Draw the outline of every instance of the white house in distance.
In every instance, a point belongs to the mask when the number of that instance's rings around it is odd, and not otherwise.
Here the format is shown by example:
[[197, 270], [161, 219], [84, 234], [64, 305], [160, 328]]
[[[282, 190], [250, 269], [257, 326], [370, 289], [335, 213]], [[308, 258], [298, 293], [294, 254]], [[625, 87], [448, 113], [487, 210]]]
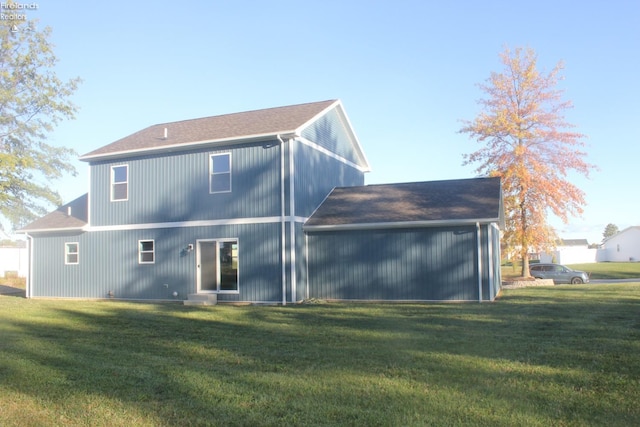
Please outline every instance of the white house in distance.
[[11, 274], [16, 274], [20, 277], [26, 277], [28, 268], [28, 252], [26, 246], [26, 242], [23, 240], [15, 240], [0, 229], [0, 277], [5, 277]]
[[598, 252], [598, 262], [619, 262], [640, 261], [640, 226], [633, 226], [627, 228], [612, 236], [604, 240], [601, 247]]
[[545, 263], [572, 264], [587, 263], [592, 263], [596, 262], [598, 250], [590, 248], [587, 239], [561, 239], [557, 244], [556, 249], [550, 253], [540, 253], [540, 262]]

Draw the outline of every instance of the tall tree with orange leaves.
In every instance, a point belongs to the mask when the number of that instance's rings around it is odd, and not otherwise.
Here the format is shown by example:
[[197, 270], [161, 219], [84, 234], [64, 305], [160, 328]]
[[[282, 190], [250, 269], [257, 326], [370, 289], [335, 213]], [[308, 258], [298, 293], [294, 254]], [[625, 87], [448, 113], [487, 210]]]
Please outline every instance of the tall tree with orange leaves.
[[584, 192], [568, 181], [568, 172], [576, 172], [588, 177], [593, 166], [585, 161], [586, 154], [583, 150], [585, 134], [570, 131], [575, 127], [566, 122], [563, 114], [565, 110], [572, 108], [572, 103], [562, 99], [563, 91], [557, 88], [563, 64], [559, 63], [547, 74], [537, 69], [537, 53], [531, 48], [510, 50], [506, 48], [499, 56], [504, 67], [501, 73], [492, 73], [485, 83], [478, 86], [489, 96], [478, 101], [484, 110], [472, 121], [465, 121], [460, 132], [467, 134], [484, 146], [473, 153], [464, 155], [464, 165], [477, 164], [476, 172], [482, 175], [500, 176], [502, 180], [506, 225], [504, 237], [507, 248], [516, 252], [522, 260], [522, 277], [530, 277], [528, 255], [529, 249], [540, 250], [551, 248], [557, 237], [547, 222], [548, 213], [552, 213], [567, 223], [570, 216], [581, 215], [585, 203]]

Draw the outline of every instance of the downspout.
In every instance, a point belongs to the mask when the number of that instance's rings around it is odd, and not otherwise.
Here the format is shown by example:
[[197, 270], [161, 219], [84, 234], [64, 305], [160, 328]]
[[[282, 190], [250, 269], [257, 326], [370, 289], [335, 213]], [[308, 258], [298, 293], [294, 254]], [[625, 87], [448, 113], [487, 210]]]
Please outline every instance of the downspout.
[[494, 275], [493, 250], [493, 231], [490, 225], [487, 228], [488, 250], [488, 273], [489, 295], [489, 301], [493, 300], [496, 292], [496, 287]]
[[294, 175], [295, 172], [293, 155], [294, 145], [291, 141], [293, 140], [289, 138], [289, 151], [288, 155], [289, 159], [289, 204], [290, 216], [289, 214], [290, 222], [290, 243], [291, 247], [290, 254], [290, 274], [292, 298], [292, 302], [295, 303], [297, 299], [296, 267], [295, 220]]
[[482, 267], [482, 249], [481, 234], [481, 230], [479, 222], [476, 222], [477, 236], [477, 250], [478, 272], [478, 281], [479, 301], [482, 302], [482, 272], [483, 274]]
[[[492, 227], [494, 230], [495, 235], [497, 239], [497, 245], [496, 242], [492, 242], [492, 246], [495, 245], [496, 247], [495, 249], [497, 253], [496, 258], [497, 260], [501, 260], [502, 256], [500, 242], [501, 231], [499, 227], [496, 223], [492, 223]], [[502, 288], [502, 280], [501, 271], [499, 268], [493, 273], [498, 275], [497, 284], [498, 288]]]
[[306, 278], [305, 295], [305, 299], [308, 300], [309, 298], [309, 280], [310, 282], [309, 273], [309, 259], [308, 238], [308, 234], [304, 233], [305, 243], [305, 250], [306, 272]]
[[285, 207], [285, 169], [284, 162], [285, 158], [284, 153], [284, 141], [278, 133], [277, 138], [280, 143], [280, 158], [281, 192], [280, 196], [281, 200], [281, 216], [280, 220], [281, 224], [281, 263], [282, 285], [282, 304], [286, 306], [286, 268], [285, 264], [286, 256], [286, 237], [285, 214], [286, 214]]
[[33, 238], [28, 233], [24, 233], [27, 239], [28, 245], [28, 265], [27, 272], [26, 287], [25, 298], [31, 298], [32, 279], [33, 275]]
[[91, 186], [91, 173], [92, 167], [89, 165], [87, 169], [88, 171], [88, 182], [89, 182], [87, 194], [87, 227], [91, 228], [90, 227], [92, 223], [91, 218]]

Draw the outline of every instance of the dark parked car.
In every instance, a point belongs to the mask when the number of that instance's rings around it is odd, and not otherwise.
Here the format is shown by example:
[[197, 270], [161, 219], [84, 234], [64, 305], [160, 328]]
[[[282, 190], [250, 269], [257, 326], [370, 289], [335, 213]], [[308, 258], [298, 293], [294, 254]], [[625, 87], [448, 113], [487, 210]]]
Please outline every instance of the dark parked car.
[[543, 279], [553, 279], [555, 283], [563, 283], [580, 284], [589, 282], [589, 277], [588, 273], [581, 271], [573, 270], [565, 266], [556, 264], [535, 264], [530, 267], [530, 272], [533, 277]]

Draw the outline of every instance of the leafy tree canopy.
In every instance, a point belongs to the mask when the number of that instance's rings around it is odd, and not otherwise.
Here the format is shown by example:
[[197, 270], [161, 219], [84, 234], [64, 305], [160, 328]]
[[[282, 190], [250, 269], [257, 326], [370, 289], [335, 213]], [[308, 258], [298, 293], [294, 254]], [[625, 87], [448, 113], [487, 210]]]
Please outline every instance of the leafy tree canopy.
[[605, 229], [603, 233], [603, 239], [606, 239], [613, 236], [619, 232], [619, 231], [618, 227], [614, 224], [610, 223], [605, 227]]
[[56, 76], [54, 69], [57, 62], [52, 45], [48, 40], [52, 31], [48, 27], [40, 31], [36, 29], [35, 21], [0, 20], [0, 216], [5, 218], [15, 229], [46, 213], [52, 207], [62, 203], [58, 193], [51, 189], [50, 182], [67, 173], [77, 173], [69, 160], [77, 154], [71, 149], [47, 144], [46, 136], [61, 120], [74, 118], [77, 108], [69, 100], [80, 82], [78, 78], [63, 82]]
[[592, 166], [585, 161], [586, 153], [582, 151], [584, 135], [571, 131], [574, 126], [565, 121], [563, 112], [572, 107], [571, 102], [562, 100], [563, 92], [556, 88], [563, 67], [561, 62], [549, 73], [541, 72], [537, 67], [537, 56], [534, 50], [518, 48], [512, 51], [507, 48], [500, 55], [503, 67], [502, 73], [493, 72], [484, 84], [478, 85], [488, 97], [478, 101], [484, 110], [472, 121], [464, 121], [464, 127], [459, 131], [469, 135], [483, 145], [476, 152], [464, 155], [464, 165], [477, 164], [477, 174], [502, 177], [506, 219], [505, 242], [508, 248], [516, 252], [523, 261], [522, 276], [529, 276], [528, 253], [530, 249], [548, 249], [558, 238], [547, 224], [547, 212], [551, 212], [567, 223], [569, 216], [581, 214], [585, 202], [584, 193], [567, 179], [570, 170], [588, 176]]

